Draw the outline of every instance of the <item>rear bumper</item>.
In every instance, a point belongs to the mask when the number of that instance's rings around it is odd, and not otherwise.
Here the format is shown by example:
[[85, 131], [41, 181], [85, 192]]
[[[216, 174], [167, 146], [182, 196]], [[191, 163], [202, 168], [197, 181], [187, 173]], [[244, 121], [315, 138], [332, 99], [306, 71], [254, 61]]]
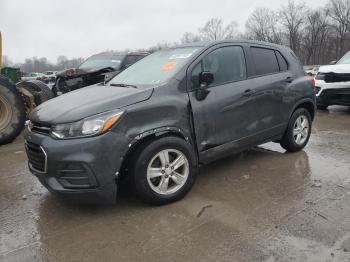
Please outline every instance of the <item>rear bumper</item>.
[[341, 105], [350, 106], [350, 82], [332, 83], [327, 83], [323, 81], [316, 81], [316, 94], [317, 104], [320, 105]]
[[[126, 137], [115, 132], [108, 132], [100, 136], [87, 138], [64, 140], [56, 140], [46, 135], [30, 132], [26, 130], [24, 135], [26, 142], [41, 148], [46, 156], [45, 160], [37, 160], [40, 161], [45, 161], [45, 168], [35, 168], [29, 163], [29, 169], [50, 192], [54, 192], [65, 198], [84, 202], [95, 203], [115, 203], [117, 190], [117, 176], [128, 147], [128, 145]], [[33, 159], [32, 153], [27, 149], [28, 159]], [[39, 164], [34, 166], [41, 167]]]

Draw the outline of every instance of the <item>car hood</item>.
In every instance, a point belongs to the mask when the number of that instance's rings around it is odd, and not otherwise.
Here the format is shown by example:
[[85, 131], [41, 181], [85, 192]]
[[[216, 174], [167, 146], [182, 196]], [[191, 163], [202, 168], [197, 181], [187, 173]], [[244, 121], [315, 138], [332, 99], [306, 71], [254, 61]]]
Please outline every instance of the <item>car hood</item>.
[[335, 64], [337, 65], [332, 65], [322, 66], [320, 67], [318, 72], [321, 73], [340, 73], [338, 74], [350, 73], [350, 64]]
[[144, 101], [150, 98], [153, 92], [153, 88], [142, 88], [120, 87], [96, 84], [92, 86], [82, 88], [68, 93], [47, 101], [35, 108], [30, 115], [30, 120], [35, 122], [51, 124], [56, 124], [73, 122], [92, 115], [124, 107], [133, 104]]

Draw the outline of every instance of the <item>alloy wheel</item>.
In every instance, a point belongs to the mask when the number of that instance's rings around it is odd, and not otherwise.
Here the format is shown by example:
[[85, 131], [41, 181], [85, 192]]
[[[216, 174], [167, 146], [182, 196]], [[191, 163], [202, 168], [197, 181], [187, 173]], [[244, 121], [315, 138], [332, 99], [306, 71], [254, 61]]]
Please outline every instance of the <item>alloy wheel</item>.
[[166, 195], [172, 194], [180, 190], [185, 184], [188, 178], [189, 174], [189, 162], [187, 158], [183, 153], [178, 150], [172, 149], [167, 149], [159, 152], [152, 158], [148, 166], [147, 171], [147, 180], [149, 185], [153, 191], [159, 194]]
[[310, 126], [308, 118], [304, 115], [300, 115], [296, 120], [294, 124], [293, 133], [293, 137], [296, 144], [300, 145], [304, 144], [308, 137]]

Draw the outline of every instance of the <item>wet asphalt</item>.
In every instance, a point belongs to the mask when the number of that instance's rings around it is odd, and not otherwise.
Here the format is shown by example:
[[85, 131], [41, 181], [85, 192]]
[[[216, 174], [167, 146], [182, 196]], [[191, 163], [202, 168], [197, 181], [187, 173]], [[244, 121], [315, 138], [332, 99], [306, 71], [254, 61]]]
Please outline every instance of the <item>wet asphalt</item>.
[[126, 190], [118, 195], [118, 203], [114, 206], [86, 206], [65, 202], [49, 193], [28, 170], [21, 136], [10, 145], [0, 146], [0, 261], [269, 261], [350, 261], [350, 109], [346, 107], [331, 107], [329, 111], [318, 111], [310, 141], [304, 151], [291, 154], [285, 153], [278, 144], [270, 143], [218, 161], [201, 168], [195, 186], [183, 200], [166, 206], [156, 207], [145, 205]]

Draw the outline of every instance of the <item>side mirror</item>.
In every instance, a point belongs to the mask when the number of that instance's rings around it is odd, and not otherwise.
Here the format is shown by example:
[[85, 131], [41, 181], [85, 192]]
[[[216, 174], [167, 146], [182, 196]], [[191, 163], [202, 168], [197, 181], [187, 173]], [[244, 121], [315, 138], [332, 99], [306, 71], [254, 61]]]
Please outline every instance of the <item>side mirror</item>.
[[337, 63], [337, 61], [335, 60], [332, 61], [328, 64], [333, 65]]
[[198, 101], [201, 101], [205, 99], [210, 92], [207, 88], [214, 80], [214, 77], [212, 73], [208, 72], [201, 72], [199, 76], [199, 86], [200, 88], [196, 90], [196, 97]]
[[201, 74], [200, 72], [199, 79], [199, 83], [201, 88], [205, 88], [209, 86], [209, 85], [213, 83], [214, 79], [214, 75], [210, 72], [202, 72]]

